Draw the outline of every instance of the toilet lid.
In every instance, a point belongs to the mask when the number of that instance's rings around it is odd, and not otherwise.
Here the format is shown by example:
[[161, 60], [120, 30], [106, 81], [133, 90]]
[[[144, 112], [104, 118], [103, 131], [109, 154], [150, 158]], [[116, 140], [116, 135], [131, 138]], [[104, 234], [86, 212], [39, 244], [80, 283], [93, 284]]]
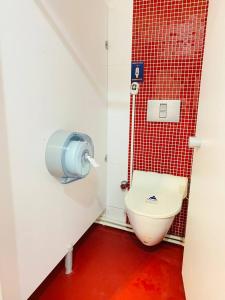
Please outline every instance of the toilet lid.
[[135, 191], [131, 189], [127, 194], [125, 198], [125, 203], [127, 208], [135, 213], [145, 216], [156, 218], [168, 218], [174, 216], [180, 212], [182, 204], [182, 196], [169, 190], [158, 191], [153, 189], [152, 188], [151, 192], [141, 189], [136, 188]]

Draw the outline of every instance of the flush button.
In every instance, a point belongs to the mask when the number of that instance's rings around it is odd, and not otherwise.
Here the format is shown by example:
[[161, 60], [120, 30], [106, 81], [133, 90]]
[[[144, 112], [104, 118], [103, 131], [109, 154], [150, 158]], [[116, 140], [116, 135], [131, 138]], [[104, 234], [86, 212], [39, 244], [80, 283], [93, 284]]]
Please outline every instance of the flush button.
[[167, 104], [164, 103], [160, 103], [159, 112], [159, 118], [166, 118], [167, 116]]
[[149, 100], [148, 103], [147, 117], [147, 121], [154, 122], [179, 122], [180, 118], [180, 100], [169, 100], [163, 99], [165, 100]]

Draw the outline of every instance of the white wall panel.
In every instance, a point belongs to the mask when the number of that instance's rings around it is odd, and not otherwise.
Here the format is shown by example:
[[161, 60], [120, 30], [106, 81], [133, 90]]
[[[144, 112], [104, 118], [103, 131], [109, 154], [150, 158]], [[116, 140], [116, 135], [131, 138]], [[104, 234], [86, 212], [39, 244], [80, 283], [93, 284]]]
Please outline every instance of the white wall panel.
[[[107, 8], [104, 1], [96, 1], [96, 14], [87, 3], [93, 2], [87, 0], [84, 14], [83, 0], [75, 1], [77, 5], [72, 14], [70, 1], [47, 1], [42, 5], [49, 4], [51, 9], [47, 6], [42, 7], [38, 2], [27, 0], [18, 1], [8, 0], [1, 4], [1, 19], [3, 23], [1, 34], [1, 53], [6, 125], [6, 132], [8, 143], [8, 152], [4, 154], [9, 160], [9, 181], [8, 191], [10, 195], [12, 206], [7, 214], [14, 213], [12, 233], [15, 244], [20, 292], [18, 299], [26, 299], [36, 288], [66, 253], [70, 245], [75, 243], [100, 214], [105, 207], [106, 165], [104, 159], [106, 152], [106, 121], [107, 105], [106, 94], [107, 54], [103, 44], [107, 38]], [[93, 139], [95, 147], [96, 159], [100, 164], [100, 168], [92, 171], [86, 179], [67, 185], [61, 185], [54, 178], [50, 176], [45, 167], [45, 146], [50, 135], [56, 130], [61, 128], [67, 130], [80, 131], [90, 135]], [[68, 48], [68, 40], [63, 39], [64, 34], [69, 36], [69, 40], [73, 46], [76, 42], [75, 38], [79, 35], [78, 43], [81, 47], [78, 52]], [[59, 34], [52, 21], [51, 14], [55, 7], [56, 19], [62, 23], [55, 24], [63, 31]], [[7, 285], [7, 281], [2, 280], [3, 292], [5, 296], [12, 287]], [[95, 37], [91, 40], [86, 41], [86, 37], [90, 38], [90, 32], [96, 32]], [[91, 46], [94, 51], [84, 51], [87, 45]], [[95, 73], [96, 65], [101, 66], [100, 71]], [[72, 26], [79, 31], [70, 32]], [[3, 300], [13, 300], [9, 296]], [[64, 10], [59, 9], [63, 2]], [[87, 63], [83, 65], [84, 57]], [[84, 55], [78, 57], [76, 53]], [[64, 25], [65, 17], [67, 21]]]
[[187, 300], [198, 300], [202, 299], [211, 300], [220, 300], [225, 299], [225, 290], [224, 286], [225, 272], [225, 241], [224, 237], [225, 229], [224, 215], [225, 209], [225, 191], [224, 187], [225, 179], [225, 133], [225, 87], [224, 83], [225, 79], [225, 37], [224, 33], [225, 23], [224, 13], [225, 9], [225, 2], [222, 0], [216, 1], [209, 1], [209, 11], [206, 35], [206, 40], [202, 79], [196, 136], [202, 141], [201, 148], [195, 151], [193, 163], [192, 178], [188, 213], [187, 228], [185, 243], [183, 270], [184, 284]]
[[108, 165], [107, 196], [107, 209], [106, 214], [107, 218], [122, 222], [125, 222], [124, 201], [124, 193], [120, 188], [120, 182], [127, 179], [128, 155], [129, 129], [130, 90], [131, 49], [132, 41], [132, 15], [133, 1], [127, 0], [122, 1], [114, 0], [110, 1], [109, 16], [109, 55], [108, 62], [109, 66], [108, 73], [108, 91], [109, 95], [108, 100], [109, 104], [108, 109]]

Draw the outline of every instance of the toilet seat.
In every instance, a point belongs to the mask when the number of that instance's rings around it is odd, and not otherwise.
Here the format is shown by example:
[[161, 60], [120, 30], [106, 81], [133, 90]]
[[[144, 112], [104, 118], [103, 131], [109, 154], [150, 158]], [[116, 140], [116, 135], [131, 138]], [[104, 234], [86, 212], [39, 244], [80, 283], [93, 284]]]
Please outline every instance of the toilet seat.
[[[160, 191], [153, 188], [150, 193], [149, 190], [137, 189], [131, 189], [127, 194], [125, 198], [125, 204], [128, 210], [130, 210], [137, 214], [148, 217], [155, 218], [168, 218], [175, 215], [180, 212], [182, 204], [183, 197], [182, 196], [167, 189]], [[152, 201], [149, 197], [153, 197]], [[154, 196], [156, 199], [158, 200], [154, 200]]]

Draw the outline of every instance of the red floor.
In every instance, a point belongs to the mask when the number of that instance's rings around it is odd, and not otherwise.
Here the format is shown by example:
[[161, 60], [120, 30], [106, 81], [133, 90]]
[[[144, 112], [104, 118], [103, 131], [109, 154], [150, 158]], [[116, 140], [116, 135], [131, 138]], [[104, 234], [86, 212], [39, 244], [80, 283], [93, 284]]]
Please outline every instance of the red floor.
[[80, 241], [75, 247], [74, 268], [74, 272], [70, 275], [64, 275], [64, 270], [62, 262], [58, 266], [29, 300], [93, 300], [145, 300], [149, 299], [154, 300], [185, 300], [181, 272], [183, 249], [184, 248], [164, 242], [155, 247], [148, 247], [141, 244], [132, 233], [127, 232], [98, 225], [94, 225]]

